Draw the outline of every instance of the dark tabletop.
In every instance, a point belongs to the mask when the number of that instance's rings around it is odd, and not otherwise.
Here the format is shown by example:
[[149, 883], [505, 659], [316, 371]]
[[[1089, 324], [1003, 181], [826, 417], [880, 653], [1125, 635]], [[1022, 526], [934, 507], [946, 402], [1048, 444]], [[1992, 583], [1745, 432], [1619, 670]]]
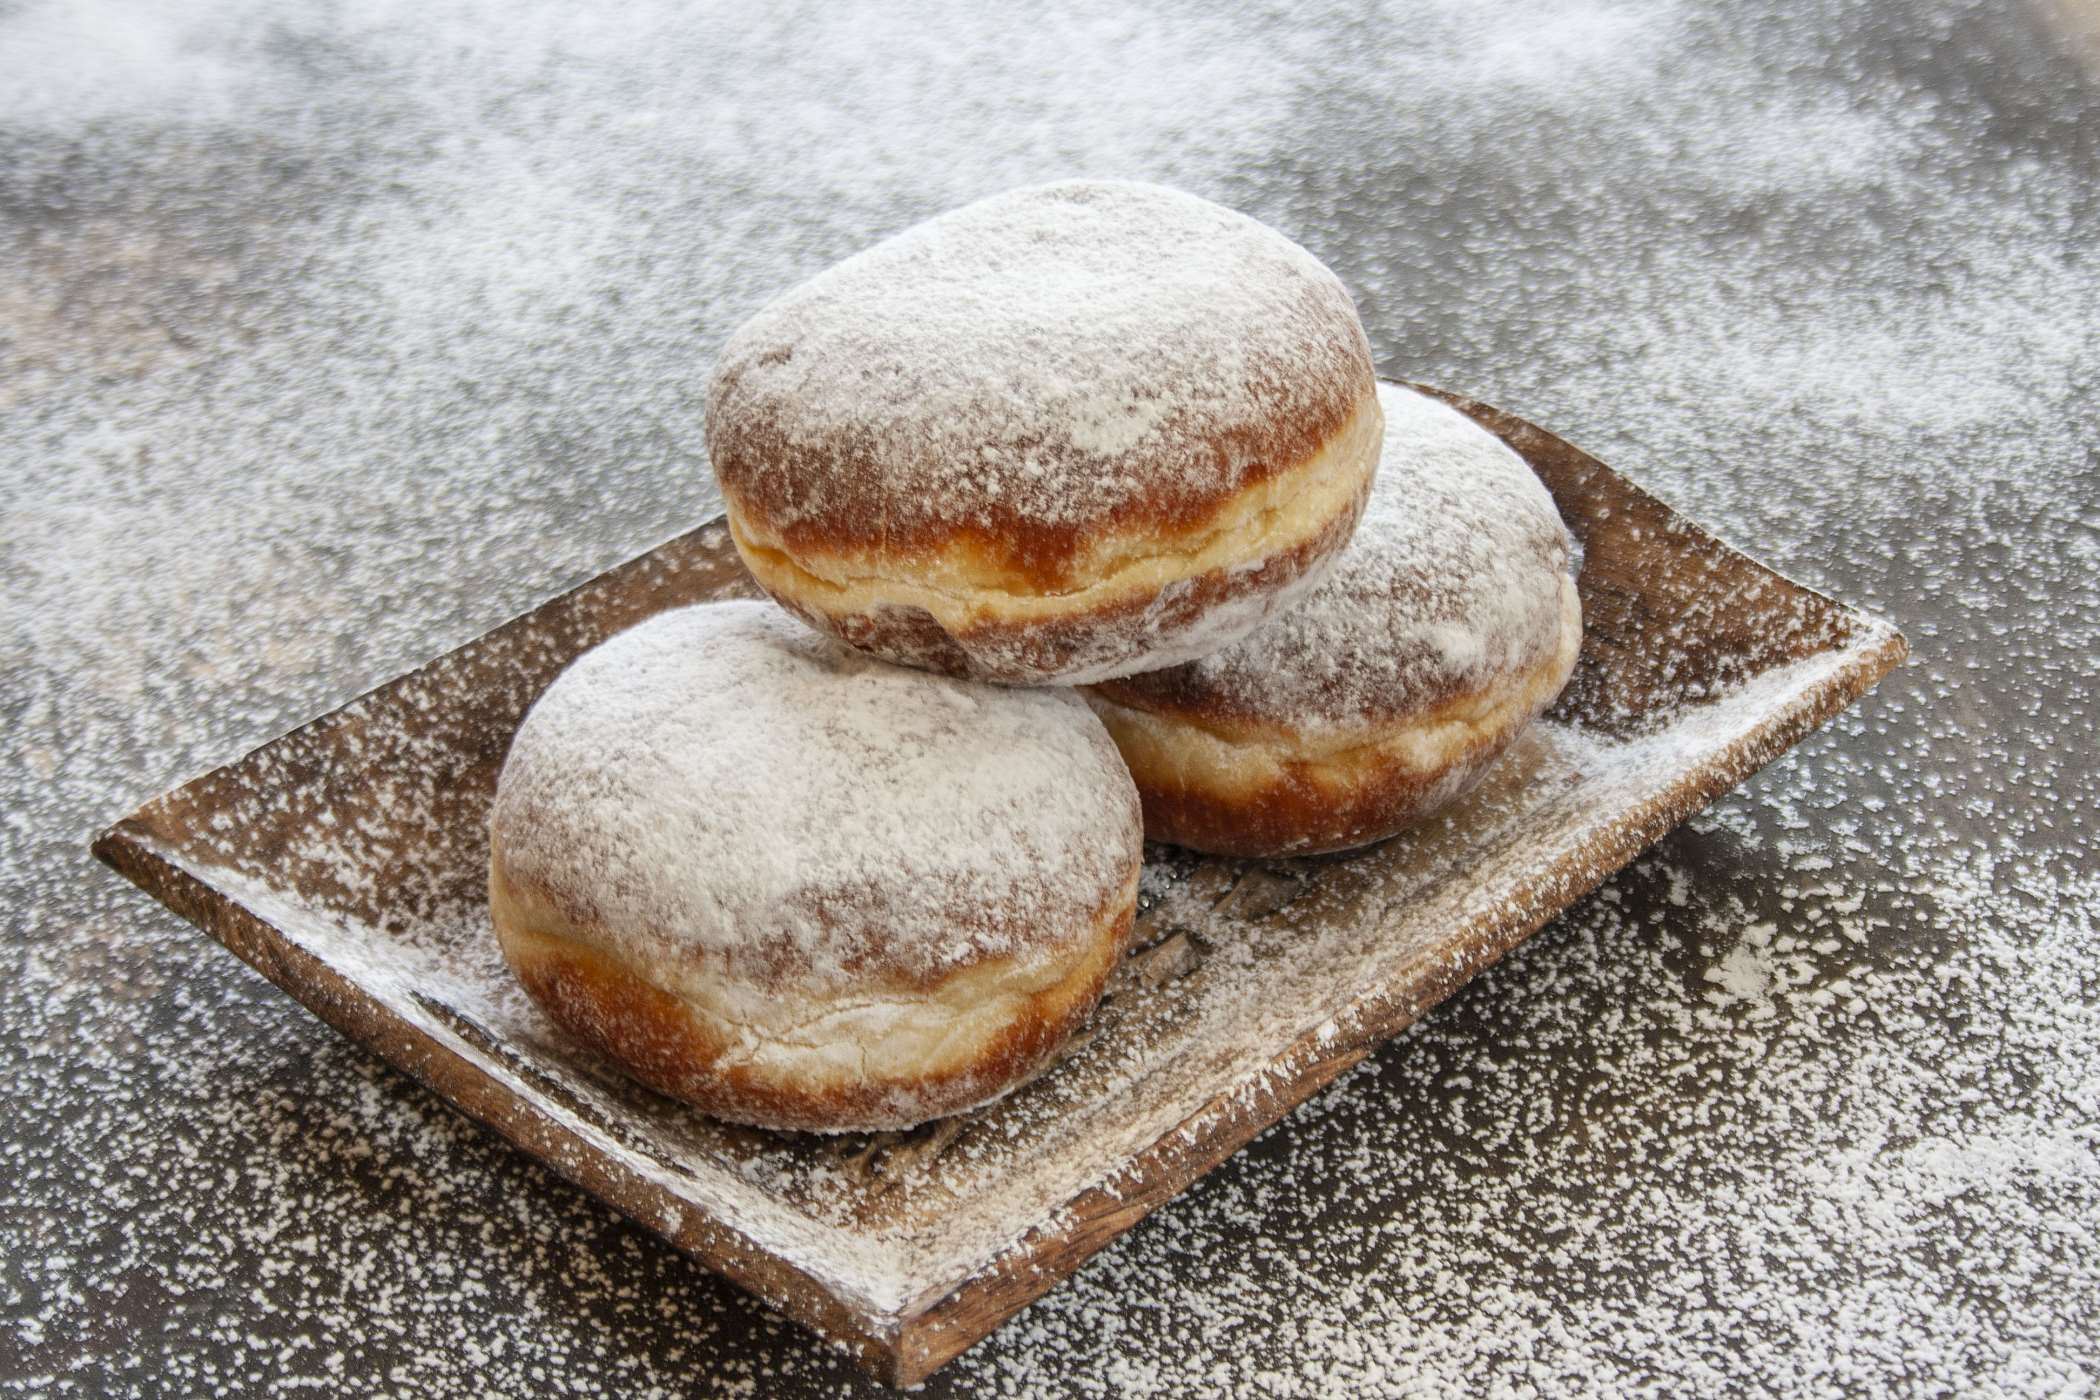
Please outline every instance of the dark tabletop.
[[2075, 1394], [2100, 1383], [2100, 1004], [2094, 968], [2100, 552], [2100, 9], [2089, 0], [1691, 5], [1584, 0], [1407, 6], [1392, 14], [1113, 5], [1021, 20], [999, 6], [636, 8], [208, 2], [183, 8], [0, 3], [0, 884], [6, 941], [0, 976], [0, 1386], [34, 1394], [828, 1394], [869, 1390], [843, 1359], [541, 1169], [328, 1029], [200, 934], [88, 860], [86, 836], [136, 804], [713, 512], [697, 392], [721, 337], [772, 293], [913, 219], [1007, 186], [1081, 172], [1166, 180], [1241, 208], [1296, 236], [1352, 286], [1384, 369], [1496, 402], [1579, 443], [1785, 573], [1895, 619], [1916, 657], [1852, 713], [1685, 828], [928, 1384], [934, 1394], [1836, 1392]]

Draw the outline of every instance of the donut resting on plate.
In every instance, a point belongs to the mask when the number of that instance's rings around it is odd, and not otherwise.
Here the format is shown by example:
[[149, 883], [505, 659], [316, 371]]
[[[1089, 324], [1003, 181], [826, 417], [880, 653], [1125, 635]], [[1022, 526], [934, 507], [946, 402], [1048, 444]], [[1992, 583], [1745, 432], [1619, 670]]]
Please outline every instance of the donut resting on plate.
[[845, 261], [767, 305], [729, 339], [708, 390], [707, 443], [737, 549], [762, 587], [805, 620], [866, 652], [944, 673], [1018, 684], [1080, 683], [1175, 665], [1228, 645], [1312, 589], [1350, 537], [1375, 468], [1381, 428], [1370, 350], [1348, 293], [1322, 264], [1279, 233], [1205, 200], [1153, 185], [1082, 181], [1012, 191], [936, 218]]
[[1523, 459], [1464, 414], [1411, 389], [1381, 384], [1385, 429], [1379, 476], [1355, 538], [1332, 574], [1303, 604], [1220, 653], [1172, 669], [1100, 683], [1086, 692], [1127, 760], [1141, 793], [1147, 836], [1205, 851], [1246, 856], [1319, 853], [1365, 845], [1404, 830], [1471, 788], [1509, 744], [1559, 694], [1574, 668], [1581, 641], [1581, 614], [1571, 540], [1548, 493]]
[[1100, 723], [1071, 692], [1013, 690], [891, 667], [839, 646], [764, 603], [727, 601], [665, 612], [583, 655], [547, 689], [524, 720], [501, 773], [491, 819], [492, 920], [506, 960], [551, 1019], [647, 1084], [722, 1118], [766, 1127], [828, 1131], [899, 1128], [995, 1099], [1032, 1074], [1091, 1010], [1130, 936], [1141, 851], [1140, 809], [1129, 776]]

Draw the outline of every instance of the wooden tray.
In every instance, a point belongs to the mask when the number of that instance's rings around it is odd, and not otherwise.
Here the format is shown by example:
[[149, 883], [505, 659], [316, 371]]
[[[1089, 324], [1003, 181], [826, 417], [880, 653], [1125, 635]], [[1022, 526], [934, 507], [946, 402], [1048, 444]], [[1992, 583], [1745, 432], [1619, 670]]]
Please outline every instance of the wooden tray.
[[1862, 693], [1906, 654], [1894, 629], [1783, 579], [1716, 540], [1569, 444], [1494, 409], [1445, 394], [1533, 463], [1587, 550], [1582, 585], [1588, 632], [1577, 676], [1555, 711], [1507, 756], [1480, 791], [1430, 827], [1353, 857], [1246, 864], [1155, 849], [1147, 866], [1138, 946], [1088, 1031], [1046, 1075], [996, 1106], [907, 1134], [824, 1139], [727, 1127], [636, 1088], [547, 1024], [517, 990], [496, 953], [485, 910], [486, 809], [511, 733], [536, 694], [579, 652], [662, 608], [752, 591], [719, 522], [700, 527], [150, 804], [99, 836], [95, 854], [220, 940], [316, 1013], [560, 1173], [859, 1356], [882, 1379], [911, 1384], [956, 1355], [1702, 806]]

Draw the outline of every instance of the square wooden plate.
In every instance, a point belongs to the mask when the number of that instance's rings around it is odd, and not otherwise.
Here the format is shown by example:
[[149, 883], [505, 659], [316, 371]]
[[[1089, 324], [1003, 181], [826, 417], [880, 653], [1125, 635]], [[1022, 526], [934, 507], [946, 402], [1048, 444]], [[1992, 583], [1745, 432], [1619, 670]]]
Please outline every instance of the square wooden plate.
[[857, 1355], [883, 1379], [912, 1384], [989, 1332], [1115, 1237], [1493, 961], [1659, 836], [1860, 695], [1906, 654], [1894, 629], [1784, 579], [1718, 541], [1579, 450], [1505, 413], [1446, 394], [1534, 465], [1585, 548], [1586, 645], [1562, 701], [1466, 802], [1425, 829], [1348, 858], [1247, 863], [1152, 852], [1137, 947], [1089, 1029], [1050, 1071], [998, 1105], [906, 1134], [835, 1138], [770, 1134], [716, 1123], [634, 1086], [546, 1023], [517, 989], [497, 955], [485, 908], [486, 810], [511, 734], [533, 698], [579, 652], [662, 608], [753, 591], [719, 522], [700, 527], [142, 808], [98, 837], [95, 854], [217, 938], [320, 1016], [558, 1172]]

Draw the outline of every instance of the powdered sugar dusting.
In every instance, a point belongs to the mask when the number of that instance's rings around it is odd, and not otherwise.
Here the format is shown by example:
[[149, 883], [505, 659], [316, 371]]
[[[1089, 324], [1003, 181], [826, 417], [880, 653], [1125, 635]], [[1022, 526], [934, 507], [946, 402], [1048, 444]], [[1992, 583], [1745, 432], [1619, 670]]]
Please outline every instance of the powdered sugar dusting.
[[1415, 391], [1383, 382], [1378, 389], [1386, 427], [1377, 478], [1351, 546], [1307, 600], [1234, 645], [1175, 670], [1125, 680], [1109, 687], [1116, 700], [1142, 708], [1154, 696], [1224, 718], [1285, 727], [1310, 736], [1355, 731], [1502, 683], [1539, 666], [1560, 644], [1561, 594], [1570, 575], [1570, 540], [1549, 494], [1522, 459], [1463, 413]]
[[960, 529], [1064, 531], [1115, 525], [1134, 508], [1197, 520], [1255, 479], [1296, 465], [1357, 406], [1371, 379], [1370, 357], [1348, 293], [1312, 255], [1248, 217], [1176, 190], [1132, 183], [1076, 181], [1005, 193], [904, 232], [782, 295], [742, 326], [724, 347], [709, 390], [708, 445], [720, 475], [741, 502], [788, 535], [812, 520], [884, 561]]
[[663, 969], [663, 986], [690, 972], [778, 994], [834, 996], [874, 978], [929, 983], [993, 957], [1028, 965], [1074, 956], [1093, 933], [1099, 910], [1127, 883], [1141, 843], [1135, 791], [1101, 725], [1070, 692], [1004, 689], [894, 668], [835, 645], [764, 602], [726, 601], [662, 613], [579, 658], [533, 706], [507, 758], [491, 821], [508, 870], [554, 895], [634, 960]]

